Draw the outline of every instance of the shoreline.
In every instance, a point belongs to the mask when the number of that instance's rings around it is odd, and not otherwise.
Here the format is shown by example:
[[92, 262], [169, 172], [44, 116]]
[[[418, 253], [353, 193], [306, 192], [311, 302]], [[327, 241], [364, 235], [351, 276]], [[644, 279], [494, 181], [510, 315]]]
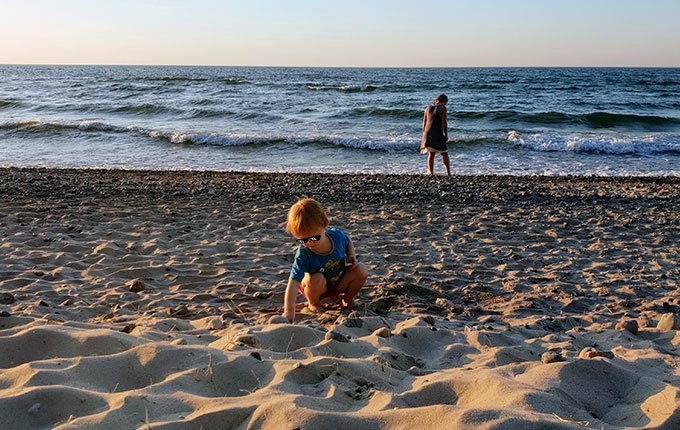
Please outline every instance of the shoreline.
[[[475, 429], [506, 427], [571, 429], [584, 425], [608, 429], [637, 428], [671, 429], [680, 425], [680, 245], [680, 178], [508, 177], [503, 176], [339, 175], [53, 169], [0, 169], [0, 265], [0, 349], [0, 405], [17, 412], [0, 420], [6, 428], [137, 428], [147, 424], [156, 429], [209, 428], [328, 428], [336, 426], [399, 429], [418, 425]], [[293, 325], [267, 323], [280, 312], [295, 245], [285, 230], [286, 209], [303, 195], [317, 198], [327, 207], [332, 225], [349, 233], [370, 277], [354, 312], [331, 305], [321, 316], [301, 309]]]
[[[451, 197], [451, 191], [459, 198], [481, 197], [502, 200], [511, 198], [526, 197], [526, 191], [542, 194], [553, 194], [557, 197], [588, 197], [610, 192], [619, 197], [642, 198], [663, 197], [680, 189], [680, 177], [658, 176], [654, 177], [552, 176], [478, 175], [470, 176], [460, 175], [431, 177], [427, 175], [377, 174], [265, 173], [233, 172], [100, 169], [12, 168], [0, 168], [0, 194], [10, 196], [40, 197], [44, 195], [67, 194], [80, 188], [83, 193], [90, 192], [96, 195], [108, 192], [125, 195], [146, 193], [150, 195], [172, 194], [176, 196], [189, 197], [228, 195], [248, 201], [257, 200], [257, 196], [250, 196], [243, 191], [243, 187], [262, 190], [279, 198], [287, 198], [308, 188], [312, 194], [324, 188], [343, 201], [362, 195], [383, 200], [393, 197], [402, 202], [404, 195], [403, 186], [408, 185], [413, 189], [407, 196], [419, 195], [434, 198]], [[620, 190], [621, 185], [640, 184], [647, 186], [644, 190], [632, 191]], [[507, 189], [512, 194], [500, 195], [498, 190], [489, 187]], [[30, 180], [32, 187], [18, 186]], [[594, 186], [591, 190], [579, 188], [586, 185]], [[567, 187], [573, 188], [572, 193]]]

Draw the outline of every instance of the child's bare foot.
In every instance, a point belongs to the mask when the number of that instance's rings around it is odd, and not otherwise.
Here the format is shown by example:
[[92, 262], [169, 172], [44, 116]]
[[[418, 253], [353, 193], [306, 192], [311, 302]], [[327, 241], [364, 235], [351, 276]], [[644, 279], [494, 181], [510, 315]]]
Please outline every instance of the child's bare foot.
[[342, 301], [342, 306], [345, 307], [349, 308], [353, 308], [355, 307], [355, 303], [353, 299], [347, 299], [343, 298]]
[[317, 313], [323, 313], [324, 311], [324, 309], [322, 305], [318, 305], [308, 304], [307, 306], [310, 311]]

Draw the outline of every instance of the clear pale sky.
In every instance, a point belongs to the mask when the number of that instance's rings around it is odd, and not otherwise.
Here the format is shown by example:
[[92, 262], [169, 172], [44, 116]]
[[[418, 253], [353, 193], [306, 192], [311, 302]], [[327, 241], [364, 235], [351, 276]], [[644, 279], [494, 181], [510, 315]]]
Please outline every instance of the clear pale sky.
[[680, 0], [351, 0], [222, 0], [113, 0], [106, 2], [94, 0], [0, 0], [0, 64], [117, 64], [333, 66], [433, 66], [437, 67], [478, 66], [663, 66], [680, 67]]

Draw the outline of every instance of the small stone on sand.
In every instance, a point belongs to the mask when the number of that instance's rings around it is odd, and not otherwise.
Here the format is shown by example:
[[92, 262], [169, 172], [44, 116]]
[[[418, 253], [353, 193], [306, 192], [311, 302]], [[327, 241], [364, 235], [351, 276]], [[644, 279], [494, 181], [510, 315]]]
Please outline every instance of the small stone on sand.
[[16, 300], [14, 296], [10, 293], [0, 293], [0, 304], [13, 304]]
[[234, 342], [238, 344], [241, 343], [251, 347], [256, 347], [259, 343], [257, 338], [255, 336], [246, 334], [247, 335], [242, 335], [237, 337], [234, 341]]
[[618, 323], [615, 328], [618, 330], [626, 330], [635, 335], [637, 335], [639, 326], [636, 320], [626, 320]]
[[450, 307], [452, 304], [447, 299], [443, 298], [437, 298], [435, 302], [438, 305], [444, 307]]
[[563, 360], [560, 354], [550, 351], [546, 352], [541, 355], [541, 361], [545, 364], [561, 361]]
[[129, 291], [132, 292], [137, 293], [145, 290], [146, 287], [142, 281], [136, 279], [130, 281], [126, 283], [126, 287], [127, 286]]
[[348, 343], [349, 339], [345, 336], [335, 331], [330, 331], [326, 333], [325, 338], [327, 340], [335, 340], [344, 343]]
[[676, 319], [674, 315], [670, 313], [667, 313], [662, 316], [657, 325], [657, 329], [662, 332], [668, 332], [674, 330], [677, 326]]
[[588, 359], [598, 357], [610, 358], [614, 358], [614, 354], [610, 351], [599, 351], [592, 347], [586, 347], [580, 351], [579, 355], [579, 359]]
[[595, 348], [591, 347], [587, 347], [583, 349], [582, 349], [579, 354], [579, 359], [587, 359], [596, 357], [600, 354], [598, 352]]
[[391, 331], [386, 327], [381, 327], [373, 332], [374, 335], [385, 338], [391, 337]]
[[28, 411], [29, 415], [33, 415], [33, 416], [37, 415], [40, 409], [41, 405], [40, 403], [35, 403]]
[[432, 372], [418, 367], [416, 366], [411, 366], [407, 371], [410, 375], [417, 376], [422, 376], [427, 375], [432, 373]]
[[274, 315], [276, 316], [272, 316], [268, 321], [269, 324], [286, 324], [290, 322], [289, 320], [281, 315]]

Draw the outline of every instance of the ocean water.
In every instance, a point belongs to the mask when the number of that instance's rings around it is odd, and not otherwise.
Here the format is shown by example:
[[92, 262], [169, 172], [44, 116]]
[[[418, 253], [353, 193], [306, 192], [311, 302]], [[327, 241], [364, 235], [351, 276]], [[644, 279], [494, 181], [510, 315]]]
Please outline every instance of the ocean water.
[[[444, 68], [423, 69], [186, 67], [84, 66], [30, 66], [0, 65], [0, 166], [20, 166], [280, 172], [387, 173], [425, 174], [427, 157], [419, 153], [423, 109], [441, 93], [448, 94], [449, 152], [454, 174], [653, 176], [680, 176], [680, 69], [616, 68]], [[437, 158], [436, 173], [444, 173]]]

